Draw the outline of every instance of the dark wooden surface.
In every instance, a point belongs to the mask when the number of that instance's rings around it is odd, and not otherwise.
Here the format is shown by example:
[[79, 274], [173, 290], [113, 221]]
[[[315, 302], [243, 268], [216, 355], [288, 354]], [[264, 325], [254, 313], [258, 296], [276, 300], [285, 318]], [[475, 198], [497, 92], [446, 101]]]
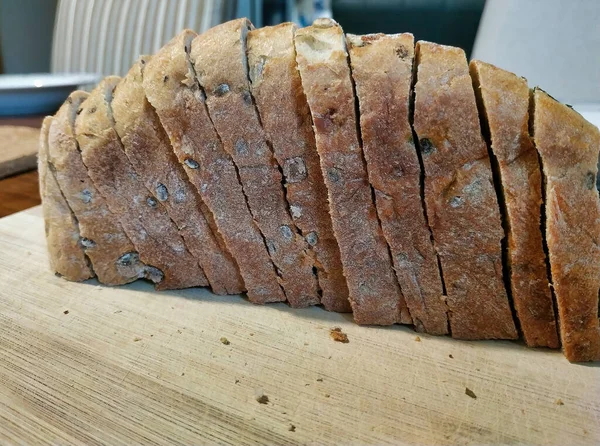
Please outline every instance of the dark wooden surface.
[[[2, 179], [0, 182], [0, 218], [29, 208], [41, 204], [39, 193], [37, 171], [34, 170]], [[0, 125], [8, 125], [25, 126], [39, 128], [44, 117], [36, 116], [33, 117], [0, 118]]]
[[1, 179], [0, 181], [0, 218], [29, 208], [41, 204], [38, 185], [38, 175], [36, 170]]

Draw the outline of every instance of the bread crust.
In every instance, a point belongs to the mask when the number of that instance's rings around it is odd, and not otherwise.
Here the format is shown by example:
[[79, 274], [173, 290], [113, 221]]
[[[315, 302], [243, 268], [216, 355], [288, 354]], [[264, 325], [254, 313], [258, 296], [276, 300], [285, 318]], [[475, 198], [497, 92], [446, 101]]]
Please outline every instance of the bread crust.
[[425, 171], [425, 197], [428, 219], [441, 263], [442, 273], [446, 288], [452, 337], [463, 339], [516, 339], [517, 334], [503, 280], [501, 240], [504, 236], [487, 148], [481, 133], [474, 93], [465, 55], [461, 49], [425, 42], [418, 42], [416, 47], [417, 61], [417, 81], [415, 87], [414, 127], [419, 139], [419, 145]]
[[43, 121], [40, 134], [38, 161], [39, 182], [45, 226], [45, 232], [49, 256], [50, 267], [57, 274], [71, 281], [83, 281], [95, 276], [90, 266], [80, 242], [80, 237], [78, 225], [69, 206], [61, 191], [50, 164], [48, 154], [48, 137], [53, 118], [48, 116]]
[[360, 112], [360, 123], [363, 147], [370, 182], [375, 192], [377, 213], [390, 250], [398, 282], [417, 330], [437, 335], [448, 334], [447, 310], [437, 259], [426, 220], [421, 195], [421, 170], [409, 120], [409, 112], [414, 54], [414, 39], [412, 34], [398, 34], [394, 35], [376, 34], [357, 36], [348, 34], [346, 38]]
[[399, 322], [409, 324], [412, 320], [393, 271], [387, 245], [378, 221], [356, 126], [355, 101], [343, 32], [335, 21], [319, 19], [311, 26], [297, 31], [295, 39], [298, 66], [314, 124], [314, 128], [322, 173], [327, 187], [334, 232], [340, 248], [342, 264], [349, 290], [349, 296], [356, 323], [387, 325]]
[[296, 28], [291, 22], [253, 30], [248, 33], [247, 50], [251, 90], [266, 134], [272, 146], [274, 156], [282, 168], [288, 202], [293, 220], [305, 238], [314, 256], [314, 263], [321, 292], [321, 302], [328, 311], [351, 312], [348, 296], [348, 289], [343, 273], [339, 249], [334, 235], [330, 216], [328, 211], [327, 192], [321, 172], [310, 113], [297, 68], [293, 41]]
[[118, 261], [124, 254], [135, 252], [135, 248], [125, 233], [116, 216], [111, 213], [105, 201], [92, 182], [83, 163], [75, 135], [74, 129], [76, 113], [83, 102], [88, 97], [88, 93], [81, 91], [75, 91], [68, 98], [55, 115], [49, 130], [49, 160], [54, 168], [56, 179], [71, 209], [77, 220], [84, 251], [90, 260], [99, 281], [106, 285], [121, 285], [145, 277], [146, 267], [135, 255], [133, 261], [123, 264]]
[[320, 303], [316, 278], [312, 271], [313, 261], [305, 251], [307, 247], [290, 216], [282, 183], [282, 176], [265, 137], [250, 91], [246, 58], [246, 34], [253, 27], [247, 19], [238, 19], [213, 27], [193, 40], [190, 54], [199, 82], [206, 94], [209, 113], [226, 152], [230, 154], [237, 168], [243, 189], [253, 216], [265, 240], [271, 258], [278, 271], [287, 300], [294, 307], [304, 307]]
[[254, 303], [279, 302], [285, 298], [261, 234], [249, 210], [231, 157], [225, 152], [209, 117], [203, 94], [197, 82], [187, 53], [196, 34], [189, 30], [185, 30], [163, 47], [146, 65], [144, 72], [143, 86], [148, 99], [155, 109], [168, 136], [175, 154], [187, 173], [188, 177], [213, 215], [215, 224], [229, 251], [236, 260], [247, 291], [248, 298]]
[[491, 144], [491, 149], [497, 161], [503, 199], [507, 221], [507, 243], [511, 293], [525, 342], [528, 346], [558, 348], [559, 342], [550, 285], [547, 272], [547, 260], [543, 248], [541, 224], [542, 187], [540, 166], [536, 149], [529, 135], [529, 89], [525, 79], [481, 61], [471, 61], [470, 70], [482, 118], [487, 122]]
[[533, 128], [535, 145], [540, 155], [545, 183], [545, 232], [551, 270], [552, 281], [558, 309], [560, 335], [565, 356], [572, 362], [600, 360], [600, 329], [598, 315], [598, 294], [600, 287], [600, 203], [596, 187], [597, 163], [600, 147], [600, 133], [596, 127], [588, 122], [575, 111], [555, 100], [540, 89], [535, 89], [533, 94], [534, 104]]
[[[148, 199], [153, 198], [146, 189], [128, 159], [113, 125], [110, 106], [113, 92], [121, 78], [112, 76], [104, 79], [93, 91], [80, 108], [76, 120], [76, 135], [89, 176], [106, 201], [112, 213], [117, 215], [124, 229], [136, 248], [140, 258], [147, 266], [147, 277], [156, 283], [156, 289], [174, 289], [209, 285], [195, 258], [190, 255], [175, 225], [160, 202], [153, 206], [149, 206]], [[128, 264], [129, 257], [121, 261]]]
[[190, 253], [197, 259], [214, 293], [219, 294], [238, 294], [245, 290], [236, 265], [229, 252], [222, 250], [207, 221], [201, 207], [201, 201], [194, 187], [190, 184], [184, 171], [172, 150], [169, 140], [160, 123], [158, 116], [146, 98], [142, 84], [144, 67], [150, 57], [141, 57], [132, 67], [116, 88], [113, 97], [112, 108], [115, 119], [115, 128], [120, 138], [129, 161], [146, 187], [154, 197], [155, 202], [161, 202], [169, 215], [178, 228]]

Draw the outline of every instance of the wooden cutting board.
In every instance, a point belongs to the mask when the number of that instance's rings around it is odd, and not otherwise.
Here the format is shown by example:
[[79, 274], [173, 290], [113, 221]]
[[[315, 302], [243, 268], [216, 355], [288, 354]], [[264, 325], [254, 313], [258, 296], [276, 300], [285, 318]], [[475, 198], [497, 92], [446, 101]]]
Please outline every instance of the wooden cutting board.
[[[388, 443], [472, 444], [507, 443], [599, 444], [600, 436], [600, 365], [570, 365], [558, 351], [532, 350], [513, 342], [464, 342], [418, 334], [406, 327], [371, 328], [355, 326], [349, 315], [333, 314], [318, 308], [293, 310], [282, 304], [256, 306], [239, 297], [217, 297], [202, 289], [157, 293], [145, 282], [117, 288], [102, 287], [94, 281], [77, 285], [56, 277], [48, 270], [40, 208], [0, 219], [0, 443], [152, 444], [157, 443], [309, 444]], [[333, 342], [330, 328], [339, 327], [348, 335], [349, 343]], [[269, 398], [265, 405], [256, 400], [261, 394]]]
[[15, 174], [36, 168], [38, 144], [40, 129], [24, 126], [1, 125], [0, 128], [0, 179]]

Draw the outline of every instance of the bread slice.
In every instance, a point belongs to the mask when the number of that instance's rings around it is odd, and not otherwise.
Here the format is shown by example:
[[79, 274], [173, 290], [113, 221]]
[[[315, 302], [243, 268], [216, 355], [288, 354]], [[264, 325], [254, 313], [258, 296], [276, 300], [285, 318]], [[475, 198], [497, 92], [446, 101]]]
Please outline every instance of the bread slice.
[[282, 168], [288, 202], [294, 222], [306, 240], [313, 254], [321, 293], [321, 302], [328, 311], [351, 312], [346, 281], [343, 275], [339, 249], [333, 231], [327, 200], [327, 190], [321, 173], [309, 109], [296, 65], [295, 50], [293, 41], [296, 28], [291, 22], [253, 30], [248, 33], [247, 52], [252, 93], [265, 131], [271, 144], [275, 158]]
[[156, 113], [146, 98], [142, 83], [144, 66], [149, 57], [141, 57], [132, 67], [116, 88], [113, 95], [112, 108], [115, 121], [115, 128], [120, 138], [127, 156], [138, 176], [154, 197], [154, 205], [161, 202], [179, 230], [190, 252], [198, 261], [204, 272], [213, 291], [217, 294], [237, 294], [244, 291], [243, 283], [233, 259], [229, 253], [221, 249], [202, 211], [201, 202], [194, 187], [190, 184], [183, 168], [177, 160]]
[[411, 319], [393, 271], [388, 248], [377, 217], [357, 129], [357, 119], [355, 113], [355, 100], [344, 36], [341, 28], [331, 19], [318, 19], [312, 26], [298, 30], [295, 37], [298, 67], [312, 116], [321, 167], [327, 188], [334, 231], [340, 248], [343, 267], [355, 320], [360, 324], [374, 324], [385, 325], [399, 322], [410, 323]]
[[[106, 203], [90, 179], [84, 166], [74, 132], [76, 112], [89, 94], [82, 91], [75, 91], [68, 98], [56, 114], [50, 126], [48, 138], [49, 161], [53, 167], [57, 182], [77, 221], [81, 237], [80, 244], [91, 262], [95, 273], [100, 282], [107, 285], [121, 285], [146, 276], [146, 266], [140, 261], [133, 245], [125, 233], [116, 216], [111, 213]], [[130, 258], [130, 262], [119, 261], [125, 254]]]
[[487, 148], [482, 136], [473, 88], [464, 51], [460, 49], [427, 42], [418, 42], [416, 47], [417, 79], [415, 87], [414, 128], [419, 139], [419, 147], [425, 172], [425, 199], [428, 218], [441, 264], [442, 274], [446, 289], [451, 333], [453, 337], [463, 339], [516, 339], [517, 333], [503, 279], [501, 240], [504, 236]]
[[81, 244], [78, 224], [67, 202], [60, 189], [48, 158], [48, 136], [53, 117], [46, 117], [43, 122], [40, 135], [38, 159], [38, 168], [40, 193], [45, 224], [45, 231], [50, 265], [57, 275], [61, 276], [70, 281], [83, 281], [91, 278], [95, 275]]
[[[121, 79], [112, 75], [104, 79], [92, 92], [88, 98], [77, 111], [76, 126], [76, 135], [89, 176], [94, 184], [105, 200], [112, 213], [117, 215], [126, 233], [135, 246], [141, 260], [147, 265], [148, 278], [156, 283], [156, 289], [171, 289], [209, 285], [195, 258], [190, 255], [175, 225], [169, 217], [161, 202], [157, 202], [147, 190], [126, 156], [119, 138], [113, 126], [114, 122], [111, 109], [112, 93]], [[131, 262], [136, 255], [125, 255], [119, 260], [125, 264]]]
[[564, 353], [569, 361], [600, 361], [600, 329], [598, 315], [598, 295], [600, 287], [600, 203], [596, 187], [597, 165], [600, 146], [600, 131], [570, 108], [556, 101], [542, 90], [536, 88], [533, 93], [533, 126], [534, 140], [541, 159], [544, 179], [545, 199], [545, 232], [553, 286], [557, 304], [561, 339]]
[[246, 19], [239, 19], [216, 26], [195, 38], [192, 43], [190, 55], [200, 84], [206, 93], [208, 110], [225, 150], [231, 155], [236, 166], [252, 214], [265, 239], [270, 256], [278, 271], [285, 294], [291, 306], [302, 307], [320, 303], [317, 282], [312, 270], [313, 262], [305, 251], [307, 247], [290, 216], [282, 183], [282, 175], [266, 140], [250, 91], [246, 53], [246, 35], [253, 25]]
[[187, 173], [188, 177], [213, 215], [216, 226], [229, 251], [236, 260], [250, 300], [255, 303], [275, 302], [285, 300], [272, 262], [268, 254], [263, 238], [250, 213], [231, 157], [225, 152], [207, 113], [204, 95], [196, 80], [188, 55], [192, 40], [197, 36], [193, 31], [185, 30], [164, 46], [146, 65], [144, 70], [143, 83], [147, 98], [155, 109], [168, 136], [175, 154]]
[[376, 34], [358, 36], [347, 34], [347, 43], [360, 111], [360, 124], [364, 154], [370, 182], [374, 190], [377, 211], [384, 235], [388, 243], [398, 281], [417, 330], [439, 335], [448, 333], [447, 309], [436, 255], [431, 239], [431, 235], [425, 216], [421, 193], [421, 170], [409, 120], [409, 112], [414, 54], [414, 39], [411, 33], [394, 35]]
[[541, 173], [537, 152], [529, 134], [529, 89], [525, 79], [481, 61], [472, 61], [469, 66], [485, 134], [489, 137], [490, 147], [493, 154], [492, 163], [500, 188], [500, 204], [504, 211], [507, 234], [507, 261], [510, 274], [510, 285], [512, 297], [525, 342], [528, 346], [558, 348], [559, 342], [551, 292], [547, 271], [547, 260], [544, 251], [540, 225], [542, 198]]

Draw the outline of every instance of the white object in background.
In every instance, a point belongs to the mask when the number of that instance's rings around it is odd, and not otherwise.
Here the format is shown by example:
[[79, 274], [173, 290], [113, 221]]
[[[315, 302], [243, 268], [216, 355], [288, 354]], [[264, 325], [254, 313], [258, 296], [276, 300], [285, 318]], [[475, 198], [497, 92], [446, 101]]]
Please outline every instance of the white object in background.
[[74, 89], [99, 82], [99, 76], [90, 74], [54, 74], [44, 73], [42, 74], [5, 75], [0, 75], [0, 116], [31, 115], [38, 115], [55, 112], [61, 104]]
[[290, 12], [290, 20], [301, 27], [312, 25], [313, 21], [319, 18], [333, 18], [331, 3], [331, 0], [296, 0], [295, 5], [292, 5], [292, 9]]
[[481, 20], [472, 54], [472, 58], [488, 62], [527, 78], [530, 86], [538, 85], [562, 102], [573, 103], [600, 103], [600, 0], [487, 0]]
[[185, 27], [200, 33], [217, 24], [232, 18], [228, 0], [59, 0], [56, 16], [52, 52], [52, 72], [91, 72], [106, 75], [125, 75], [137, 58], [143, 54], [153, 54]]

